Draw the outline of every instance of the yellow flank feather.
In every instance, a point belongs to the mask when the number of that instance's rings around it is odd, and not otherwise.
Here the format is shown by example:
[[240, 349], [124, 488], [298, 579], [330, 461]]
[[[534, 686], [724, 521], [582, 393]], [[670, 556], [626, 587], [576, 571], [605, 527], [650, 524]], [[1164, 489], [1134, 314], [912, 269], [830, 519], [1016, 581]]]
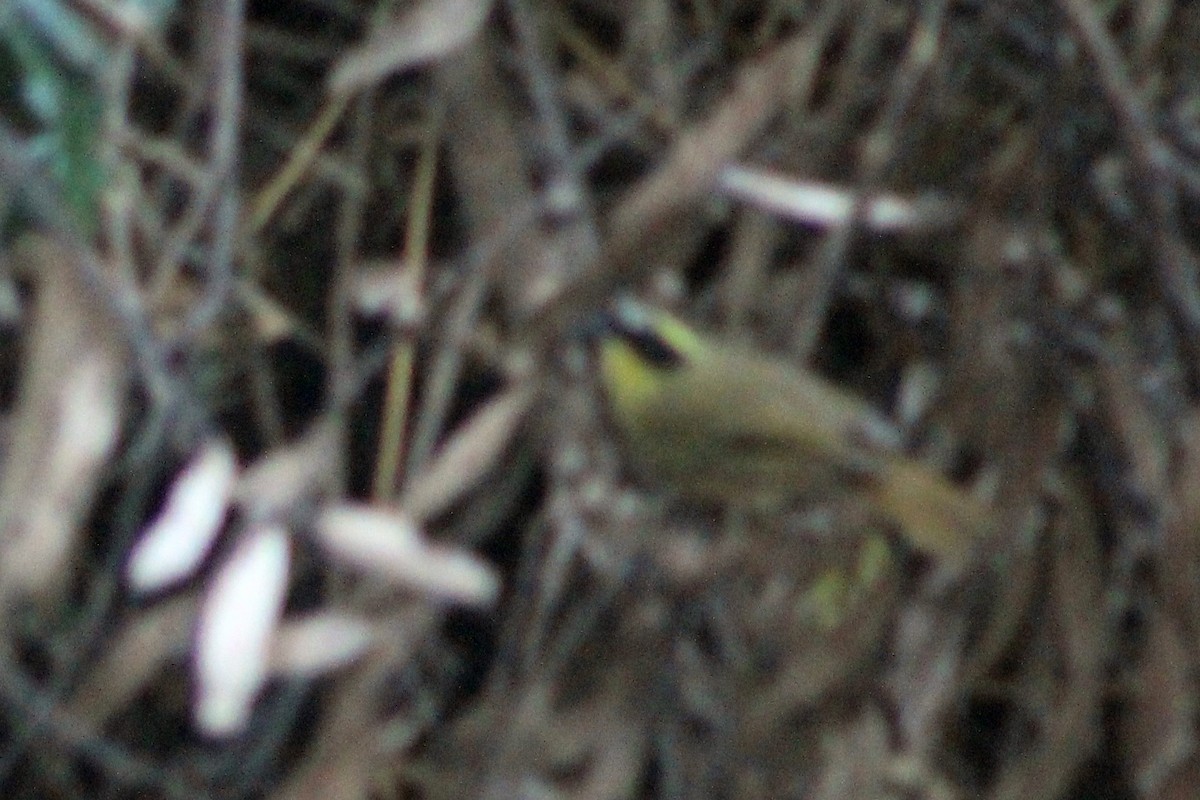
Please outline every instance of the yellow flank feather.
[[736, 348], [703, 336], [669, 314], [624, 299], [607, 319], [597, 347], [600, 379], [631, 465], [643, 479], [670, 487], [685, 496], [707, 502], [762, 505], [802, 497], [819, 497], [857, 491], [902, 531], [913, 546], [945, 561], [960, 561], [992, 528], [992, 515], [983, 504], [932, 469], [870, 441], [872, 432], [891, 428], [866, 402], [807, 371], [749, 350]]

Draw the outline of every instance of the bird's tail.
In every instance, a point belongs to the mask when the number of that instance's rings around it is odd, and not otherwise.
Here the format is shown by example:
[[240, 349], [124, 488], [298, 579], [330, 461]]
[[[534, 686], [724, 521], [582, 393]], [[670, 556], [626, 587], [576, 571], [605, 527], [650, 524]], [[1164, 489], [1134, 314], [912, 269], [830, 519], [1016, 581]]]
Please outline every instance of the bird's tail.
[[993, 516], [983, 503], [939, 474], [916, 462], [895, 460], [885, 469], [875, 490], [875, 500], [881, 510], [901, 527], [903, 534], [914, 547], [941, 561], [955, 563], [964, 561], [975, 544], [989, 534], [993, 527]]

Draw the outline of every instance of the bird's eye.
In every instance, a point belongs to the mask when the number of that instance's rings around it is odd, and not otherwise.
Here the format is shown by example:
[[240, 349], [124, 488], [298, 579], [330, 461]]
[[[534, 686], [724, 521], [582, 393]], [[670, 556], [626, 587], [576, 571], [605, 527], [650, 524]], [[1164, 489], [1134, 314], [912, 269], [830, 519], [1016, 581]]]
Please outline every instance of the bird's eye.
[[629, 330], [621, 330], [621, 336], [638, 355], [651, 365], [663, 369], [674, 369], [683, 365], [684, 359], [679, 351], [655, 332], [649, 329]]

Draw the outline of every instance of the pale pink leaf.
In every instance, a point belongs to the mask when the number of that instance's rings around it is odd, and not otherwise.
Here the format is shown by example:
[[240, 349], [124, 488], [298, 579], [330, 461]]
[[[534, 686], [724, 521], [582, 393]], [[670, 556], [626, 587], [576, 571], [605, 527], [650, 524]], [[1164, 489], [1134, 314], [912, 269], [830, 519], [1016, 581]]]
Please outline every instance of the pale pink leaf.
[[161, 511], [134, 546], [127, 567], [127, 577], [132, 588], [139, 591], [152, 591], [189, 576], [204, 558], [220, 530], [226, 514], [237, 471], [236, 457], [230, 444], [223, 437], [206, 441], [175, 479]]
[[267, 525], [249, 531], [220, 568], [206, 591], [200, 613], [194, 659], [195, 678], [198, 689], [195, 711], [197, 726], [206, 733], [219, 736], [232, 735], [242, 730], [248, 722], [254, 701], [267, 675], [271, 640], [281, 615], [287, 587], [290, 556], [289, 535], [281, 526]]

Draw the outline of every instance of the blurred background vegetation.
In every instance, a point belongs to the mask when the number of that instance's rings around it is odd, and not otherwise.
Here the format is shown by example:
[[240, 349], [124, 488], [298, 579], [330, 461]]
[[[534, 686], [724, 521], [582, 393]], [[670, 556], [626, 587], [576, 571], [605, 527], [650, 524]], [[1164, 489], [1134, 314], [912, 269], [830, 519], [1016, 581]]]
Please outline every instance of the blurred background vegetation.
[[[0, 0], [0, 606], [0, 795], [15, 798], [1193, 798], [1196, 784], [1200, 488], [1200, 5], [1172, 0], [423, 0], [176, 3], [168, 0]], [[987, 500], [1000, 524], [963, 574], [950, 575], [902, 547], [868, 508], [810, 499], [782, 512], [748, 515], [691, 506], [639, 486], [623, 470], [579, 332], [618, 293], [672, 307], [700, 325], [812, 367], [893, 417], [909, 452]], [[237, 555], [263, 524], [286, 531], [289, 551], [275, 641], [302, 617], [353, 623], [369, 635], [338, 657], [333, 637], [305, 641], [306, 669], [273, 665], [242, 729], [214, 736], [196, 724], [205, 613]], [[210, 500], [224, 523], [210, 552], [166, 586], [131, 587], [128, 563], [199, 451], [227, 440], [241, 465], [229, 493]], [[405, 564], [330, 548], [331, 508], [362, 522], [387, 513], [420, 531]]]

